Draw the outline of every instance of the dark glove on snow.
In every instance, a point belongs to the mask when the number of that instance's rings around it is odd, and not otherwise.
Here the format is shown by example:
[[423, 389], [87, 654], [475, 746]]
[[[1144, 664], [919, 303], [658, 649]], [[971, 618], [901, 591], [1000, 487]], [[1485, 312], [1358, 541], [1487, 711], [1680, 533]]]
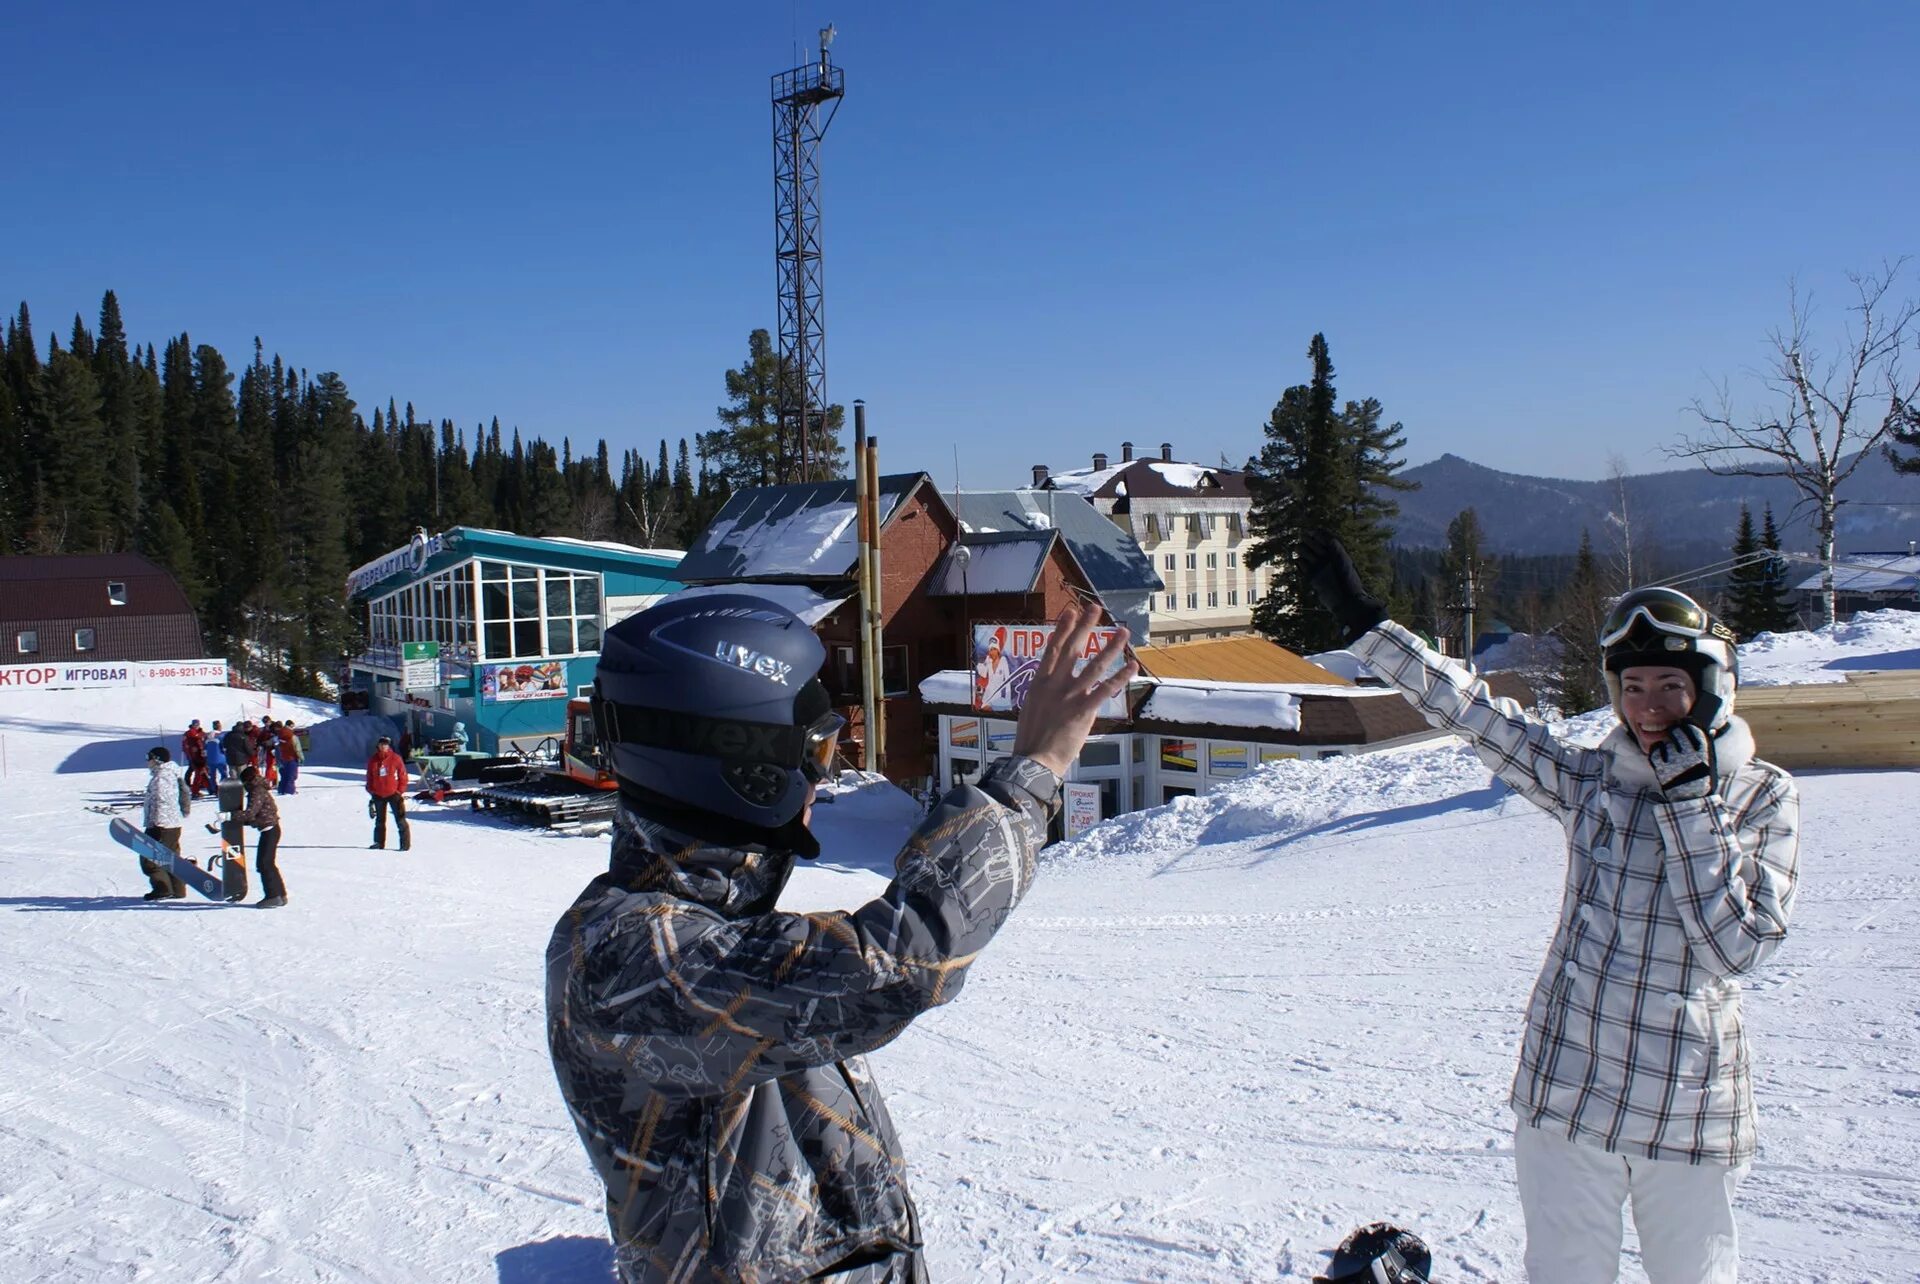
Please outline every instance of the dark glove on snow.
[[1694, 724], [1682, 722], [1669, 729], [1668, 738], [1648, 751], [1651, 764], [1664, 796], [1670, 801], [1692, 800], [1706, 797], [1714, 791], [1716, 771], [1715, 752], [1709, 735]]
[[1337, 538], [1323, 532], [1315, 532], [1307, 537], [1302, 548], [1303, 570], [1322, 603], [1347, 633], [1346, 642], [1351, 644], [1389, 616], [1380, 600], [1367, 593], [1347, 552]]

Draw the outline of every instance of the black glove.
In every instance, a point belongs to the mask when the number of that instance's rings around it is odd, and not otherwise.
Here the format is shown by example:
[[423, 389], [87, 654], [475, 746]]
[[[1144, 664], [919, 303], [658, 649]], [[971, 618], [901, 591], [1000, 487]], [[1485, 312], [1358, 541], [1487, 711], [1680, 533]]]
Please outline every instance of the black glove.
[[367, 804], [367, 812], [370, 819], [377, 819], [379, 814], [376, 799], [370, 795]]
[[1682, 722], [1670, 728], [1667, 739], [1656, 745], [1649, 752], [1650, 762], [1663, 794], [1670, 801], [1701, 799], [1714, 792], [1717, 765], [1712, 741], [1708, 734], [1692, 723]]
[[1322, 603], [1347, 633], [1346, 641], [1349, 645], [1389, 616], [1382, 602], [1366, 591], [1348, 554], [1337, 538], [1323, 531], [1309, 533], [1302, 544], [1302, 565], [1306, 576]]

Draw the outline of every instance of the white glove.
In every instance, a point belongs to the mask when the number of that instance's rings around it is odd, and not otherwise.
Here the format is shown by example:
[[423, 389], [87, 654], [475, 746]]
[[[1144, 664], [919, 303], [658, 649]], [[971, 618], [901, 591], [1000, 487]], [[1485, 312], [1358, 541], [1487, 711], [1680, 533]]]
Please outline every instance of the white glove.
[[1714, 748], [1708, 735], [1694, 724], [1683, 722], [1670, 727], [1667, 739], [1648, 751], [1652, 769], [1664, 795], [1670, 801], [1698, 799], [1708, 796], [1715, 788], [1716, 766]]

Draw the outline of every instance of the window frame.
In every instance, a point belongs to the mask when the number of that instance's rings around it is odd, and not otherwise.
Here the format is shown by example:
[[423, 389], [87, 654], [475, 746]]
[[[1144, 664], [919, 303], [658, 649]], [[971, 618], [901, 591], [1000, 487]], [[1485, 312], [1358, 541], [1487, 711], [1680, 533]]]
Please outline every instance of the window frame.
[[37, 629], [23, 629], [16, 632], [16, 653], [24, 655], [35, 655], [41, 653], [41, 648]]
[[[97, 630], [92, 626], [79, 626], [74, 629], [74, 647], [77, 652], [91, 652], [98, 649]], [[84, 634], [85, 642], [81, 641]]]

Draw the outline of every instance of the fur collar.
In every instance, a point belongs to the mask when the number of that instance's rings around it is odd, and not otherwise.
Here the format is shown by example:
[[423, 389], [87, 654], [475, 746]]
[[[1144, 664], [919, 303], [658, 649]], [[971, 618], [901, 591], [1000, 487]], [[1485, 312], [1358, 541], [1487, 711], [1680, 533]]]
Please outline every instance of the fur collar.
[[[1610, 758], [1609, 777], [1613, 782], [1626, 787], [1643, 790], [1658, 790], [1658, 784], [1647, 755], [1627, 727], [1618, 724], [1597, 747]], [[1741, 717], [1729, 716], [1725, 725], [1714, 737], [1713, 742], [1719, 789], [1724, 792], [1727, 782], [1754, 759], [1755, 743], [1750, 729]]]

